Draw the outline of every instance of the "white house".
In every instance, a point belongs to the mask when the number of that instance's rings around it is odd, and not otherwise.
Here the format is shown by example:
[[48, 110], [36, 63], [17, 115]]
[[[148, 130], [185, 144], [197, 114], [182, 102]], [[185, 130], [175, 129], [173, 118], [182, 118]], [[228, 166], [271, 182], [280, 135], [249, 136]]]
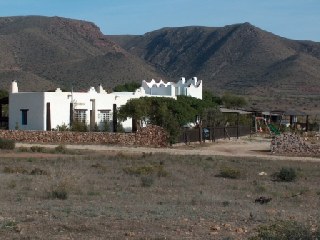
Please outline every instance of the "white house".
[[196, 76], [186, 81], [184, 77], [182, 77], [177, 83], [171, 82], [164, 83], [161, 79], [158, 83], [153, 79], [149, 82], [146, 82], [144, 79], [142, 82], [142, 87], [145, 91], [145, 93], [151, 95], [155, 96], [155, 95], [176, 97], [174, 96], [182, 95], [189, 96], [197, 98], [202, 99], [202, 80], [198, 80]]
[[[92, 86], [87, 92], [63, 92], [58, 88], [53, 92], [19, 92], [17, 82], [13, 80], [9, 97], [9, 130], [17, 129], [26, 130], [50, 130], [58, 126], [65, 125], [69, 126], [74, 121], [79, 121], [84, 122], [92, 127], [96, 124], [100, 127], [106, 122], [111, 122], [113, 118], [114, 107], [119, 107], [126, 104], [129, 99], [151, 96], [168, 97], [176, 98], [177, 95], [186, 95], [202, 99], [202, 81], [194, 77], [186, 82], [184, 77], [176, 83], [171, 82], [165, 83], [162, 80], [157, 83], [152, 79], [150, 82], [142, 81], [142, 86], [134, 92], [117, 92], [107, 93], [100, 84], [97, 90]], [[122, 123], [126, 131], [131, 131], [132, 125], [132, 121], [128, 120]]]

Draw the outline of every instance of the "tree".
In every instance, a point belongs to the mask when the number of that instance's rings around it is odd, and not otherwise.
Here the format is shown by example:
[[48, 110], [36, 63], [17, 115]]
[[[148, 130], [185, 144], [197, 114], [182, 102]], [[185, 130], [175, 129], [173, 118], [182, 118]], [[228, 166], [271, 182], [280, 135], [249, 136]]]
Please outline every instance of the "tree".
[[120, 108], [118, 115], [118, 119], [122, 121], [126, 120], [129, 117], [142, 121], [146, 123], [147, 123], [147, 118], [149, 115], [150, 109], [150, 105], [151, 103], [148, 98], [140, 98], [136, 99], [131, 99], [124, 105]]
[[5, 98], [3, 97], [8, 97], [9, 94], [8, 93], [6, 90], [0, 89], [0, 99]]
[[118, 92], [135, 92], [135, 90], [139, 88], [141, 85], [138, 83], [134, 82], [131, 82], [127, 83], [115, 86], [113, 89], [113, 91]]
[[243, 107], [248, 104], [247, 103], [246, 99], [243, 97], [239, 96], [229, 93], [225, 93], [222, 97], [221, 99], [223, 104], [226, 108], [238, 108]]
[[[9, 94], [8, 91], [1, 89], [0, 90], [0, 99], [7, 97], [8, 97]], [[3, 105], [2, 110], [2, 116], [8, 116], [8, 105]]]
[[188, 123], [195, 122], [196, 115], [202, 116], [206, 116], [206, 109], [214, 108], [218, 111], [216, 99], [211, 93], [207, 92], [204, 96], [204, 100], [199, 99], [187, 96], [178, 96], [176, 100], [172, 98], [164, 97], [144, 97], [137, 99], [131, 99], [123, 106], [119, 110], [118, 118], [123, 121], [130, 117], [144, 122], [148, 124], [154, 124], [163, 127], [169, 133], [169, 142], [174, 143], [179, 135], [181, 127]]
[[196, 110], [190, 106], [187, 102], [180, 100], [176, 100], [172, 98], [162, 97], [144, 97], [142, 98], [129, 100], [125, 105], [120, 108], [118, 116], [121, 121], [125, 120], [129, 117], [142, 121], [146, 123], [160, 126], [167, 130], [169, 136], [169, 140], [172, 144], [176, 139], [180, 132], [180, 127], [184, 125], [189, 122], [194, 122]]

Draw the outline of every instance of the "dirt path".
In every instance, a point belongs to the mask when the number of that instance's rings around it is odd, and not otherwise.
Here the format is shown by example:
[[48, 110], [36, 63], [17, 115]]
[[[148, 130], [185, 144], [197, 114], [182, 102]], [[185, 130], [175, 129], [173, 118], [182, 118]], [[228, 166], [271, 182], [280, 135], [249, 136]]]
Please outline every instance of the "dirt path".
[[[65, 145], [69, 149], [94, 150], [109, 153], [121, 152], [125, 154], [156, 153], [165, 153], [175, 155], [201, 155], [210, 156], [214, 155], [223, 156], [250, 157], [257, 157], [272, 160], [286, 160], [309, 161], [320, 161], [320, 157], [308, 157], [278, 156], [270, 153], [270, 140], [261, 138], [251, 139], [243, 138], [245, 139], [224, 140], [220, 140], [214, 143], [196, 144], [188, 145], [179, 145], [168, 148], [159, 148], [137, 147], [129, 147], [109, 145]], [[17, 147], [28, 147], [41, 144], [16, 143]], [[41, 146], [52, 148], [58, 146], [53, 144], [46, 144]]]

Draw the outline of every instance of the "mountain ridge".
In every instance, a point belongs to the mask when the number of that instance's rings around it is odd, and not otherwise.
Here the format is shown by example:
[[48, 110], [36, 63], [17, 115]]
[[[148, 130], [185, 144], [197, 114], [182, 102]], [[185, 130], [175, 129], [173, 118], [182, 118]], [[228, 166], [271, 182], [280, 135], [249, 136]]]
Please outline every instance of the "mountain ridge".
[[[0, 18], [0, 67], [0, 76], [2, 79], [0, 87], [7, 88], [11, 80], [18, 78], [19, 84], [22, 90], [27, 91], [34, 90], [41, 91], [57, 87], [70, 88], [71, 83], [80, 88], [89, 88], [90, 85], [97, 85], [101, 82], [106, 88], [111, 88], [118, 84], [134, 79], [157, 77], [161, 76], [154, 68], [143, 61], [124, 50], [117, 44], [107, 39], [96, 25], [92, 23], [80, 20], [75, 20], [57, 17], [27, 16], [25, 17], [16, 17]], [[29, 76], [36, 76], [37, 79], [42, 79], [46, 84], [42, 85], [38, 84], [35, 86]]]
[[228, 91], [247, 96], [252, 103], [263, 107], [274, 108], [273, 106], [267, 106], [269, 101], [273, 105], [285, 108], [292, 104], [298, 109], [309, 107], [315, 109], [319, 98], [320, 92], [313, 89], [320, 89], [320, 43], [309, 41], [300, 41], [287, 39], [265, 31], [247, 23], [217, 27], [190, 27], [164, 28], [138, 36], [108, 36], [108, 38], [117, 43], [129, 52], [143, 59], [161, 70], [172, 79], [177, 78], [179, 74], [197, 76], [204, 80], [207, 88], [219, 94]]
[[57, 87], [69, 89], [73, 86], [75, 90], [82, 90], [101, 83], [106, 89], [111, 89], [116, 85], [134, 81], [139, 83], [143, 80], [158, 79], [175, 81], [182, 76], [189, 78], [195, 76], [204, 81], [205, 89], [210, 90], [217, 94], [222, 94], [227, 91], [245, 96], [253, 106], [270, 109], [275, 108], [317, 109], [320, 101], [320, 43], [306, 40], [301, 41], [287, 39], [265, 31], [248, 23], [242, 23], [218, 27], [187, 26], [183, 27], [168, 27], [149, 32], [143, 35], [104, 35], [95, 24], [87, 21], [55, 17], [30, 16], [0, 17], [0, 88], [8, 89], [11, 81], [15, 79], [19, 81], [19, 88], [23, 91], [43, 91]]

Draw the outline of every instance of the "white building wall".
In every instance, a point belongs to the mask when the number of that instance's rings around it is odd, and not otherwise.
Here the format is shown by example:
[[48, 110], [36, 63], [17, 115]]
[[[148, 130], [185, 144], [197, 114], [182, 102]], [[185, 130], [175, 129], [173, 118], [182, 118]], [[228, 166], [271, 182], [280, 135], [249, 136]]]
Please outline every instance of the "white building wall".
[[175, 97], [179, 95], [189, 96], [197, 98], [202, 99], [202, 80], [198, 80], [196, 76], [192, 78], [187, 81], [182, 77], [177, 83], [171, 82], [164, 83], [161, 79], [158, 83], [153, 78], [150, 82], [146, 82], [144, 79], [142, 82], [142, 88], [145, 90], [146, 94], [149, 94], [153, 96], [168, 96]]
[[[16, 129], [25, 130], [45, 130], [46, 125], [45, 124], [44, 96], [44, 93], [38, 92], [40, 93], [34, 92], [23, 92], [21, 93], [18, 92], [14, 93], [9, 93], [9, 129], [12, 130]], [[27, 124], [25, 125], [22, 124], [22, 109], [27, 109]]]
[[70, 111], [71, 93], [69, 92], [45, 92], [44, 95], [44, 105], [45, 121], [46, 123], [47, 104], [49, 101], [50, 105], [51, 129], [52, 128], [57, 128], [57, 126], [67, 125], [68, 126], [69, 125], [70, 117]]
[[[17, 125], [19, 129], [28, 130], [46, 130], [47, 103], [50, 103], [51, 128], [55, 128], [62, 125], [69, 125], [70, 121], [70, 103], [72, 102], [75, 110], [80, 109], [86, 110], [86, 124], [90, 125], [90, 110], [92, 110], [92, 99], [95, 103], [95, 121], [99, 126], [101, 119], [101, 115], [99, 110], [110, 110], [111, 121], [113, 112], [113, 104], [117, 104], [117, 109], [126, 104], [128, 100], [147, 96], [151, 97], [155, 96], [160, 97], [169, 97], [176, 98], [177, 95], [186, 95], [202, 99], [202, 81], [195, 78], [189, 79], [187, 82], [183, 77], [176, 83], [171, 82], [165, 83], [161, 80], [159, 83], [152, 79], [150, 82], [142, 81], [142, 86], [134, 92], [118, 92], [108, 93], [104, 91], [101, 85], [98, 88], [98, 93], [92, 86], [88, 92], [63, 92], [59, 89], [54, 92], [46, 92], [42, 93], [32, 92], [18, 92], [18, 87], [15, 81], [12, 84], [9, 99], [9, 129], [14, 130]], [[21, 109], [28, 109], [28, 125], [22, 125], [22, 116]], [[122, 123], [123, 127], [129, 132], [132, 127], [132, 120], [130, 119]]]

